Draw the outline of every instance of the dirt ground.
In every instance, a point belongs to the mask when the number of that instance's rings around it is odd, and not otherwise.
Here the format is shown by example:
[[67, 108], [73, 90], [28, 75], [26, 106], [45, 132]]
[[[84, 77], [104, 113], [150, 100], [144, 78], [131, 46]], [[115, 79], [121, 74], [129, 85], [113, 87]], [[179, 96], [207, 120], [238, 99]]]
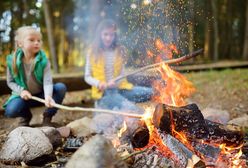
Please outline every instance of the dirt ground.
[[[241, 116], [248, 113], [248, 69], [238, 69], [234, 70], [212, 71], [188, 73], [184, 75], [196, 86], [196, 91], [194, 95], [189, 99], [189, 103], [196, 103], [201, 110], [208, 107], [224, 110], [228, 111], [231, 119]], [[83, 91], [71, 92], [67, 93], [66, 97], [63, 103], [71, 106], [92, 107], [94, 102], [90, 99], [90, 93], [88, 89], [87, 91]], [[57, 126], [61, 126], [65, 125], [71, 121], [81, 118], [85, 116], [91, 116], [91, 113], [83, 112], [73, 112], [69, 111], [59, 110], [53, 119]], [[16, 127], [15, 119], [4, 118], [3, 113], [0, 116], [0, 147], [4, 142], [8, 132]], [[42, 115], [43, 110], [44, 111], [45, 107], [32, 108], [33, 118], [31, 121], [31, 126], [36, 127], [41, 125]], [[6, 96], [2, 96], [1, 99], [2, 103]]]

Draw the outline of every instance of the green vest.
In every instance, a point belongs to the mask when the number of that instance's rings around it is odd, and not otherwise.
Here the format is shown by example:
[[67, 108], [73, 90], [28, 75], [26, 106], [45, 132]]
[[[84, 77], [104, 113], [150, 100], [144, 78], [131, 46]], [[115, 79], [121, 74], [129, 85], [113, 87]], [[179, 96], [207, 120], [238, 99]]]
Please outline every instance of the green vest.
[[[10, 72], [10, 73], [13, 77], [15, 82], [26, 90], [27, 88], [27, 86], [25, 80], [25, 76], [23, 67], [22, 58], [24, 55], [22, 49], [17, 49], [15, 55], [13, 54], [8, 55], [6, 60], [8, 68], [9, 68]], [[35, 77], [39, 84], [43, 85], [43, 73], [48, 61], [44, 52], [40, 50], [36, 55], [35, 58], [33, 73]], [[12, 91], [12, 94], [5, 104], [4, 103], [3, 108], [5, 108], [8, 103], [13, 99], [20, 96], [18, 94]], [[16, 57], [16, 63], [17, 73], [14, 73], [13, 66], [12, 67], [14, 57]]]

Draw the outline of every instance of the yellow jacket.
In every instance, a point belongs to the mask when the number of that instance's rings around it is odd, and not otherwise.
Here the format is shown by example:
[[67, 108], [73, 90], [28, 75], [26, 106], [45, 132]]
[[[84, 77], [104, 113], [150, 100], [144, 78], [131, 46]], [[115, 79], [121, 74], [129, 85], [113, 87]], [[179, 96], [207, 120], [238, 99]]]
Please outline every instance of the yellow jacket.
[[[104, 58], [101, 56], [98, 57], [96, 61], [95, 57], [92, 54], [90, 57], [90, 61], [91, 67], [92, 77], [102, 82], [106, 82], [105, 75], [105, 68], [104, 70], [105, 65]], [[119, 50], [117, 48], [114, 53], [118, 55], [115, 55], [114, 66], [114, 78], [118, 77], [120, 75], [123, 64], [123, 60]], [[103, 94], [104, 93], [97, 88], [98, 87], [92, 86], [92, 90], [91, 88], [92, 94], [92, 98], [97, 100], [101, 98]], [[126, 80], [126, 78], [124, 79], [122, 79], [118, 85], [118, 88], [121, 89], [128, 89], [128, 90], [133, 88], [133, 85]]]

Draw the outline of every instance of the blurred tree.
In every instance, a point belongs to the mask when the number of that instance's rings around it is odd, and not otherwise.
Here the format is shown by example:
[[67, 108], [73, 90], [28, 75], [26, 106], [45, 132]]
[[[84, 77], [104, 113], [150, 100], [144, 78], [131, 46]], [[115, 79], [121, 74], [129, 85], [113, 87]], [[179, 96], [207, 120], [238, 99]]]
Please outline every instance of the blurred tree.
[[245, 35], [243, 47], [243, 58], [244, 60], [248, 60], [248, 0], [246, 0], [246, 19], [245, 23], [246, 21], [245, 28]]
[[43, 0], [44, 12], [46, 25], [47, 29], [46, 28], [47, 32], [47, 33], [49, 44], [50, 53], [52, 58], [52, 63], [54, 72], [57, 73], [59, 72], [57, 57], [56, 52], [53, 33], [53, 28], [51, 20], [51, 16], [49, 8], [48, 0]]
[[213, 16], [213, 30], [214, 34], [213, 35], [213, 39], [214, 43], [213, 48], [214, 52], [213, 50], [213, 59], [214, 61], [218, 61], [219, 57], [219, 33], [218, 28], [219, 30], [218, 23], [218, 18], [217, 5], [217, 1], [215, 0], [211, 0], [211, 4]]
[[211, 41], [210, 37], [211, 39], [210, 28], [210, 16], [211, 18], [209, 8], [210, 8], [209, 1], [207, 0], [204, 3], [204, 12], [203, 17], [207, 19], [203, 19], [205, 23], [206, 24], [201, 23], [203, 26], [204, 24], [204, 41], [203, 39], [204, 43], [204, 59], [206, 60], [208, 59], [209, 61], [210, 53]]

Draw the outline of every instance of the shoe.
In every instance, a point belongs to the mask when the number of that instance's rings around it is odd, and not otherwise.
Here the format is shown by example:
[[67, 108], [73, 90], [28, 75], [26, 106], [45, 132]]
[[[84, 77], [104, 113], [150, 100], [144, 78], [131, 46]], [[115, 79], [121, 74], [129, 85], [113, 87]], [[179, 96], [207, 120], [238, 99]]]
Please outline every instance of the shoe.
[[30, 123], [31, 118], [18, 117], [17, 121], [18, 119], [18, 126], [29, 126], [29, 121]]
[[52, 116], [47, 113], [48, 112], [44, 112], [43, 115], [43, 120], [42, 125], [45, 126], [52, 126], [52, 124], [51, 119], [52, 121]]
[[83, 137], [76, 138], [72, 137], [68, 137], [64, 145], [63, 146], [64, 151], [75, 151], [80, 147], [83, 145], [84, 141], [83, 142]]

